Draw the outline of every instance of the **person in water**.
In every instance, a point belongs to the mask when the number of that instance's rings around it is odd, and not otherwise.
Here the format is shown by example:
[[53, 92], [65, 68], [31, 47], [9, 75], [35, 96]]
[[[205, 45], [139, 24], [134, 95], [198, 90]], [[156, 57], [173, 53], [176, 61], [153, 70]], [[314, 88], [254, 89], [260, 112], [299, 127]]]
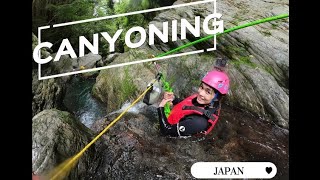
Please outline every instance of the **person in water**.
[[[210, 71], [202, 78], [201, 83], [198, 89], [197, 93], [193, 94], [185, 99], [175, 98], [174, 94], [169, 92], [164, 92], [163, 98], [160, 103], [157, 109], [159, 118], [160, 127], [160, 131], [162, 135], [166, 135], [176, 137], [186, 137], [199, 134], [207, 135], [213, 128], [217, 122], [219, 118], [221, 106], [220, 102], [221, 102], [222, 97], [226, 95], [229, 89], [229, 78], [227, 74], [222, 70], [218, 68], [213, 69], [215, 70]], [[164, 109], [165, 104], [170, 102], [173, 106], [169, 115], [166, 117]]]

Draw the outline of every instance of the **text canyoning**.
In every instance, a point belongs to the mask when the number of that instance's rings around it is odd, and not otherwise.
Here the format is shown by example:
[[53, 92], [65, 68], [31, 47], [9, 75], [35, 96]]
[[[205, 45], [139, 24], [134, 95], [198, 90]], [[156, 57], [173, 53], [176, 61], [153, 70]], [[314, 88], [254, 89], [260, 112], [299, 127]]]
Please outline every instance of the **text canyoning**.
[[[200, 37], [201, 25], [202, 25], [202, 31], [208, 35], [212, 35], [223, 32], [223, 20], [217, 20], [217, 18], [220, 19], [222, 15], [218, 13], [214, 13], [202, 18], [199, 16], [195, 16], [193, 25], [186, 19], [177, 20], [173, 20], [169, 23], [168, 21], [162, 23], [162, 29], [158, 29], [154, 24], [149, 24], [148, 31], [148, 45], [154, 45], [154, 40], [156, 35], [163, 43], [167, 43], [169, 40], [169, 24], [171, 27], [171, 42], [177, 41], [178, 35], [180, 33], [180, 40], [185, 40], [187, 35], [187, 30], [195, 37]], [[68, 38], [63, 39], [55, 56], [56, 57], [49, 56], [45, 58], [41, 58], [41, 48], [50, 48], [54, 45], [50, 42], [43, 42], [39, 44], [34, 48], [33, 53], [33, 60], [39, 64], [45, 64], [49, 62], [53, 59], [53, 61], [59, 61], [62, 55], [70, 55], [71, 58], [81, 57], [85, 55], [85, 47], [94, 54], [99, 54], [99, 33], [93, 34], [92, 43], [87, 39], [83, 36], [79, 37], [79, 52], [78, 57]], [[137, 48], [144, 44], [147, 39], [147, 31], [142, 27], [136, 26], [129, 29], [125, 34], [125, 45], [130, 48]], [[100, 32], [100, 35], [108, 42], [109, 46], [109, 52], [111, 53], [115, 51], [115, 43], [120, 36], [124, 29], [118, 29], [112, 37], [108, 32]], [[132, 42], [131, 37], [132, 34], [136, 34], [138, 33], [140, 34], [140, 38], [137, 42]], [[178, 30], [178, 22], [180, 24], [180, 32]]]

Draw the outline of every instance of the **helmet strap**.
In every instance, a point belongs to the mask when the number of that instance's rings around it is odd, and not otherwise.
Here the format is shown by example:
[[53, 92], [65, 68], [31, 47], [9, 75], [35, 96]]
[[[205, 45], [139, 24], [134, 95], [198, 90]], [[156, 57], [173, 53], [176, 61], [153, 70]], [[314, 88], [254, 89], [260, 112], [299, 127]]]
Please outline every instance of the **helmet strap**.
[[210, 106], [213, 106], [214, 102], [218, 99], [219, 94], [220, 93], [216, 92], [214, 97], [211, 101]]

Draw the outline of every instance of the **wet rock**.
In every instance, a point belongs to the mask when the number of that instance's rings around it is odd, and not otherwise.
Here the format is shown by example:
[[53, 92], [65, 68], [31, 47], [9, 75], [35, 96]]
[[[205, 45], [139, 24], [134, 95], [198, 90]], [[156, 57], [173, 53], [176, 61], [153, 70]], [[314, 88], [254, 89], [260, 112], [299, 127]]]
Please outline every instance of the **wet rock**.
[[[54, 109], [42, 111], [33, 117], [32, 122], [32, 168], [35, 173], [43, 176], [47, 176], [50, 173], [61, 163], [80, 152], [93, 137], [92, 131], [79, 122], [75, 120], [71, 114], [67, 112]], [[95, 149], [91, 148], [77, 161], [78, 165], [71, 170], [67, 179], [85, 179], [90, 173], [90, 169], [98, 165], [99, 161], [95, 161]]]

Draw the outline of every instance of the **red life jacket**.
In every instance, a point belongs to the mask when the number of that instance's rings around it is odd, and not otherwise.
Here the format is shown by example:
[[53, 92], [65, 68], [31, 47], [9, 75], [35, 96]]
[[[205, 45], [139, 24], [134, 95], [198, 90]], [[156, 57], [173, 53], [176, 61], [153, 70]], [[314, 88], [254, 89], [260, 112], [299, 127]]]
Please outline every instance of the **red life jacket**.
[[217, 109], [217, 115], [215, 114], [203, 114], [207, 111], [203, 108], [205, 107], [194, 106], [192, 103], [192, 98], [193, 100], [196, 96], [197, 98], [197, 94], [193, 94], [174, 106], [169, 115], [167, 119], [169, 124], [174, 125], [172, 124], [176, 124], [187, 115], [195, 114], [204, 115], [209, 118], [208, 121], [210, 124], [209, 128], [203, 133], [208, 134], [212, 130], [218, 119], [218, 117], [220, 113], [220, 108]]

